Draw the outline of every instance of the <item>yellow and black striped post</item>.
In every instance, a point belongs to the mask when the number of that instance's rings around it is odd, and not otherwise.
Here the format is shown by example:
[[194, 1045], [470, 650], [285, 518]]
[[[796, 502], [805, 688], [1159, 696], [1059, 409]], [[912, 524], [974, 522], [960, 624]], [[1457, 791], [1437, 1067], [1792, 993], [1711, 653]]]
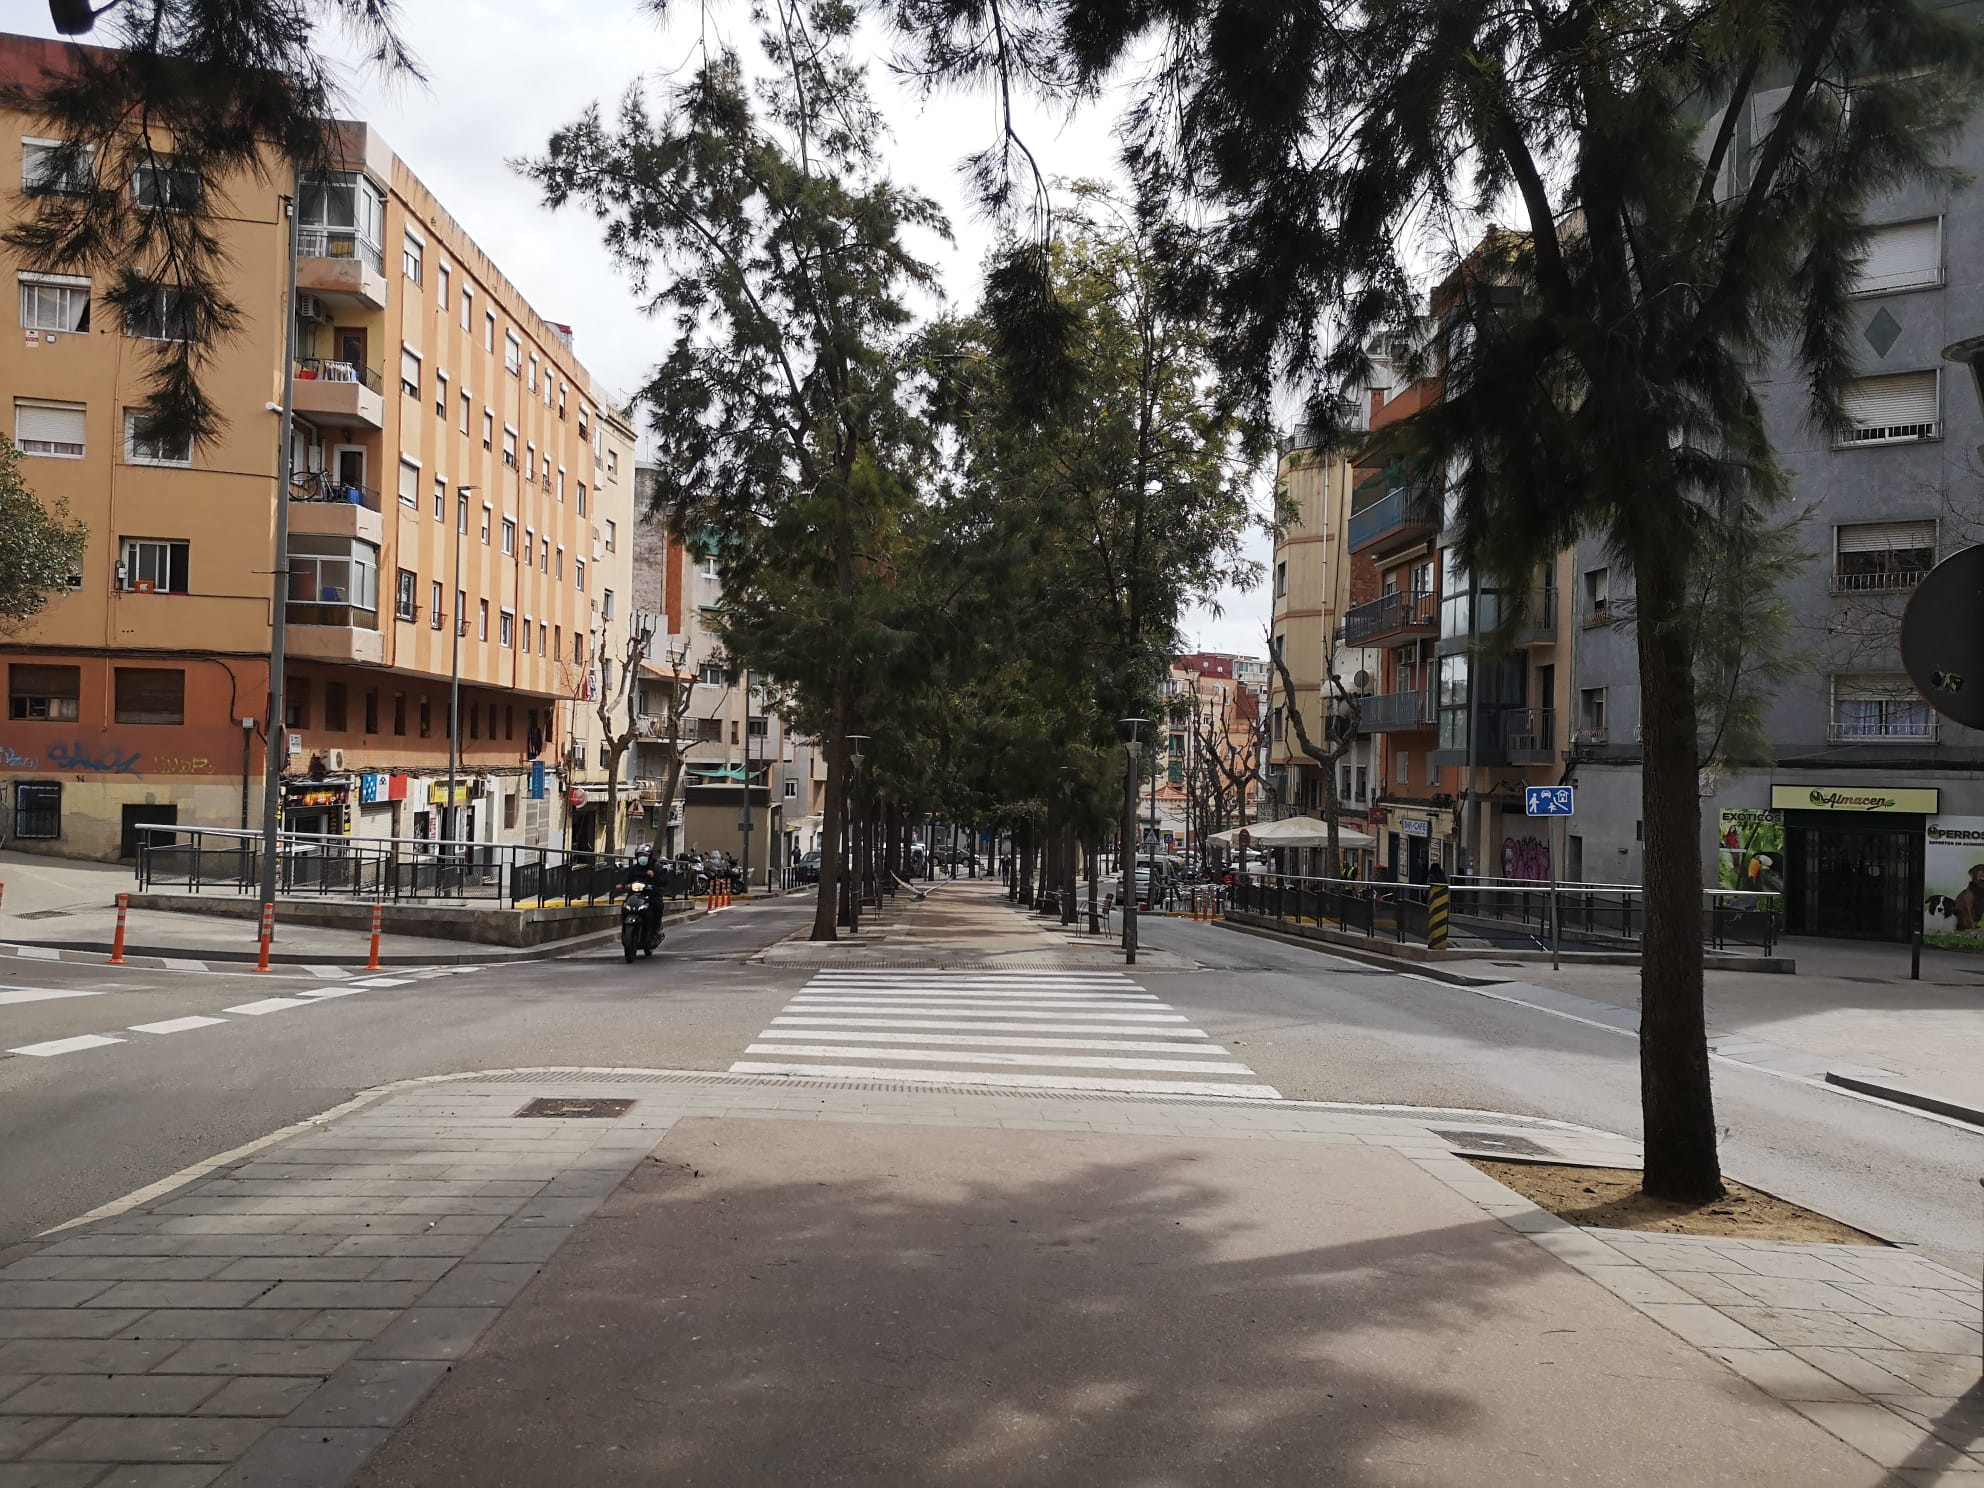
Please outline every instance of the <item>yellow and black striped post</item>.
[[1446, 949], [1448, 944], [1449, 930], [1450, 889], [1446, 883], [1434, 883], [1429, 887], [1428, 908], [1428, 946], [1432, 949]]

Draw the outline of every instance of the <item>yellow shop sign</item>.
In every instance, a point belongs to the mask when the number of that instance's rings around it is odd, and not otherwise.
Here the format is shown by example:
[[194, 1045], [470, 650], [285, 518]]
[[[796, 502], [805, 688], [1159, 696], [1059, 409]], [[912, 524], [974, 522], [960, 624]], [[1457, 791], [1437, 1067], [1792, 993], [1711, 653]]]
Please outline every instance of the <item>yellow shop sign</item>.
[[1939, 809], [1939, 790], [1935, 788], [1839, 788], [1799, 785], [1772, 785], [1771, 803], [1772, 809], [1871, 814], [1935, 814]]

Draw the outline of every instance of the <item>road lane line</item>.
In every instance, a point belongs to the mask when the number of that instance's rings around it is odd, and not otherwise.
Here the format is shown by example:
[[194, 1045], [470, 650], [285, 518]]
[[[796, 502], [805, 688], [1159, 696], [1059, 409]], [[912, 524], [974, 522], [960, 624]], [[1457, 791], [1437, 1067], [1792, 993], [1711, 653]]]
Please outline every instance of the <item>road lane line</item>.
[[998, 1074], [965, 1071], [801, 1064], [746, 1061], [732, 1064], [731, 1073], [809, 1078], [868, 1079], [900, 1083], [985, 1087], [1078, 1090], [1139, 1094], [1208, 1096], [1279, 1101], [1281, 1093], [1269, 1085], [1043, 1075], [1021, 1072]]
[[357, 995], [369, 989], [361, 986], [342, 986], [304, 990], [296, 992], [296, 997], [313, 1001], [320, 1001]]
[[222, 1010], [231, 1014], [258, 1016], [292, 1008], [313, 1005], [309, 999], [285, 997], [272, 997], [234, 1006]]
[[128, 1031], [160, 1035], [166, 1035], [227, 1023], [226, 1019], [208, 1016], [187, 1016], [169, 1020], [133, 1026]]
[[1066, 1023], [1056, 1020], [1029, 1022], [992, 1020], [977, 1022], [949, 1019], [911, 1019], [848, 1017], [821, 1015], [778, 1015], [771, 1020], [773, 1025], [802, 1025], [811, 1027], [923, 1029], [959, 1032], [990, 1031], [1138, 1035], [1204, 1039], [1210, 1036], [1197, 1028], [1154, 1027], [1125, 1024]]
[[121, 1038], [90, 1034], [12, 1048], [9, 1053], [33, 1057], [47, 1057], [127, 1042]]
[[[788, 1029], [763, 1036], [826, 1042], [897, 1044], [924, 1046], [971, 1046], [1163, 1053], [1216, 1054], [1230, 1057], [1230, 1051], [1219, 1045], [1112, 1039], [1098, 1039], [1063, 1037], [965, 1036], [943, 1034], [846, 1031], [810, 1027], [802, 1029]], [[933, 1048], [930, 1057], [942, 1057]]]
[[106, 988], [79, 988], [67, 989], [22, 987], [0, 992], [0, 1006], [14, 1005], [104, 995], [112, 989]]
[[893, 1060], [937, 1059], [946, 1062], [1011, 1066], [1047, 1065], [1079, 1069], [1165, 1071], [1187, 1074], [1254, 1074], [1248, 1066], [1235, 1062], [1128, 1058], [1118, 1059], [1070, 1055], [1054, 1057], [1018, 1053], [911, 1051], [866, 1047], [841, 1049], [826, 1045], [755, 1043], [748, 1046], [745, 1053], [828, 1058], [859, 1058]]

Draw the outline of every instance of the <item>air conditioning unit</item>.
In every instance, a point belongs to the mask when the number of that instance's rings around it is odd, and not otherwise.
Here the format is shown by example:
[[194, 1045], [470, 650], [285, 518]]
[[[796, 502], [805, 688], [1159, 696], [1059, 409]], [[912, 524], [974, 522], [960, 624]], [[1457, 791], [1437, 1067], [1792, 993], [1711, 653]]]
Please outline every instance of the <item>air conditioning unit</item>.
[[314, 324], [328, 324], [332, 318], [327, 308], [319, 297], [309, 294], [299, 294], [296, 301], [296, 316], [299, 321]]
[[347, 768], [345, 750], [338, 748], [330, 748], [324, 751], [323, 757], [327, 770], [334, 772], [342, 772]]

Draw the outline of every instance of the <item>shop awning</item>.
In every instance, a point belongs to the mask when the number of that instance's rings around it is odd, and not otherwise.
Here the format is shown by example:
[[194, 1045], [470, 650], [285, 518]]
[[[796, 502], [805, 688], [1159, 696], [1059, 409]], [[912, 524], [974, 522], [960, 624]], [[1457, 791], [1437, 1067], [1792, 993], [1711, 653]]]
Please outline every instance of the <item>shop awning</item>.
[[[743, 766], [704, 767], [691, 766], [687, 772], [692, 784], [744, 783], [745, 775]], [[768, 767], [761, 766], [751, 771], [751, 780], [763, 781]]]
[[[1253, 824], [1212, 835], [1207, 840], [1212, 844], [1225, 847], [1238, 846], [1238, 834], [1243, 829], [1249, 834], [1250, 847], [1261, 849], [1328, 848], [1328, 824], [1319, 818], [1303, 816]], [[1337, 841], [1339, 848], [1350, 849], [1372, 846], [1375, 839], [1366, 832], [1339, 823]]]

